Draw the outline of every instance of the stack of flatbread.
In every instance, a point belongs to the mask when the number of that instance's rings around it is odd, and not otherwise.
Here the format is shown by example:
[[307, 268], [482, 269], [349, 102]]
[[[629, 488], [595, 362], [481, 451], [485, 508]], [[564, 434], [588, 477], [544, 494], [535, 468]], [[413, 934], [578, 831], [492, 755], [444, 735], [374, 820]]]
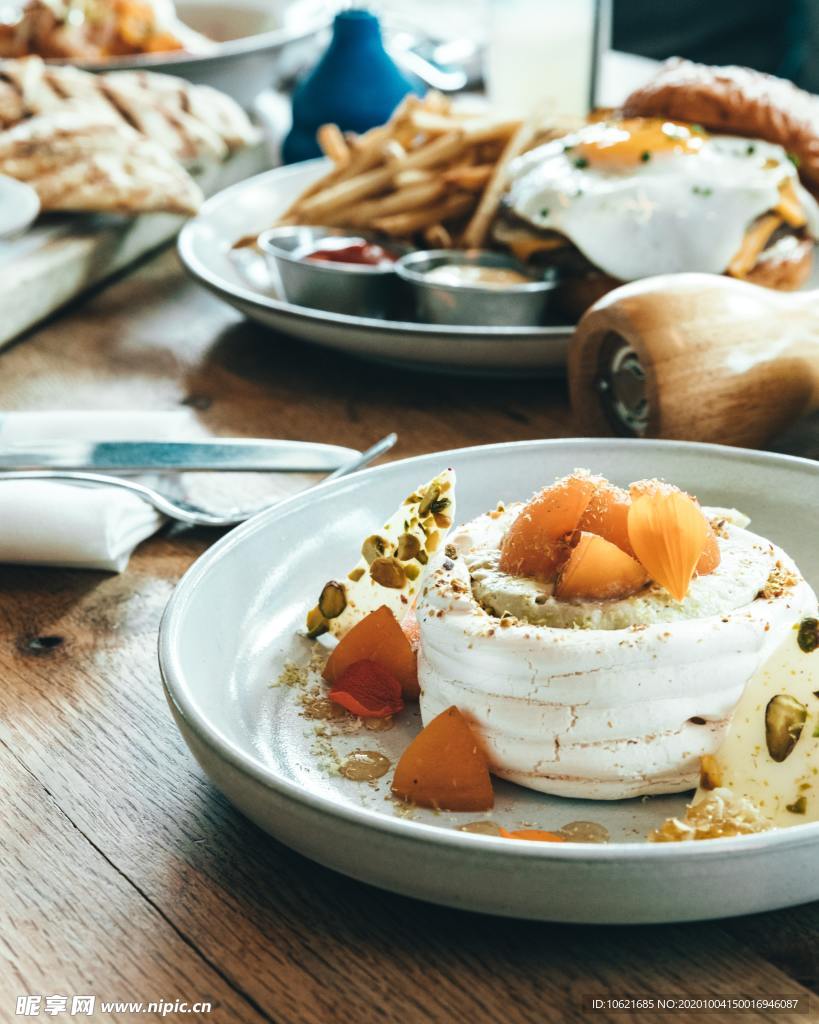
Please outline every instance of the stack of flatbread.
[[136, 213], [161, 211], [188, 214], [195, 213], [204, 197], [189, 171], [225, 158], [234, 151], [255, 141], [258, 134], [243, 111], [232, 99], [214, 89], [153, 72], [123, 71], [95, 75], [67, 66], [47, 65], [37, 56], [0, 61], [0, 173], [28, 183], [38, 192], [43, 210]]

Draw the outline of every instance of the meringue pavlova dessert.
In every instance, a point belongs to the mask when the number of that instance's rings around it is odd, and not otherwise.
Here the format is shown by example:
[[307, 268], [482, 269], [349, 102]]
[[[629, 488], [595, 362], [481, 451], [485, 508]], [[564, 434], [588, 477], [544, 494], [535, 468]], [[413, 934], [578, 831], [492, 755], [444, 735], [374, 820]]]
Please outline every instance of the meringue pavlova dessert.
[[801, 617], [816, 614], [817, 598], [787, 553], [747, 529], [749, 519], [734, 510], [701, 507], [694, 497], [658, 480], [640, 481], [623, 490], [586, 471], [576, 471], [522, 503], [498, 507], [448, 534], [447, 543], [431, 557], [415, 609], [421, 635], [417, 669], [422, 717], [426, 724], [454, 705], [473, 729], [494, 775], [540, 791], [563, 796], [611, 800], [694, 789], [702, 760], [717, 753], [746, 685]]

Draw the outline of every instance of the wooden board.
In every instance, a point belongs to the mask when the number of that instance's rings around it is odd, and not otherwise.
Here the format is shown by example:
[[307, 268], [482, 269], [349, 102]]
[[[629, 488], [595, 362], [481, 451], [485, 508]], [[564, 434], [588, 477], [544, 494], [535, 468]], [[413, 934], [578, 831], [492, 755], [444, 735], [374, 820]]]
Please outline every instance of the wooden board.
[[[119, 215], [55, 215], [44, 216], [20, 238], [0, 243], [0, 348], [90, 288], [115, 274], [175, 237], [184, 222], [185, 217], [169, 214], [146, 214], [135, 217]], [[265, 169], [271, 165], [264, 145], [260, 144], [233, 154], [225, 163], [210, 166], [193, 174], [207, 196], [230, 185]]]

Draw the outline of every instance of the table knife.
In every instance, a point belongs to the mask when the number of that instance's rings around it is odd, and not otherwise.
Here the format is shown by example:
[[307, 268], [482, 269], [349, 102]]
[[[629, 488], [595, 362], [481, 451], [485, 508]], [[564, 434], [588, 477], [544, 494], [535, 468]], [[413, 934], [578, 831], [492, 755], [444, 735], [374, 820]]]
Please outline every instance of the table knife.
[[68, 440], [0, 445], [0, 470], [31, 470], [60, 469], [102, 471], [110, 473], [217, 471], [270, 472], [327, 472], [335, 470], [359, 456], [358, 450], [334, 445], [284, 440], [219, 438], [209, 441], [90, 441]]

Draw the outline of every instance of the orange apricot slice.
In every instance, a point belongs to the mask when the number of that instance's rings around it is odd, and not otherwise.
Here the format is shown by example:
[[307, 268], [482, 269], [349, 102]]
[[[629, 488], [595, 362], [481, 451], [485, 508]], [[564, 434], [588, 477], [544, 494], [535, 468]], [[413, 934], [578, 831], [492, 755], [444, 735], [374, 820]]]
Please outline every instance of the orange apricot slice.
[[627, 554], [633, 557], [634, 553], [628, 535], [628, 512], [632, 501], [628, 491], [606, 482], [601, 482], [596, 488], [578, 524], [580, 530], [595, 534], [614, 544]]
[[696, 568], [698, 575], [706, 575], [712, 572], [719, 566], [721, 559], [721, 555], [718, 542], [717, 537], [710, 523], [706, 520], [708, 531], [706, 538], [705, 547], [697, 563]]
[[[704, 547], [696, 566], [696, 570], [699, 575], [707, 575], [713, 571], [720, 565], [721, 555], [717, 537], [710, 523], [703, 514], [707, 529]], [[630, 492], [632, 500], [642, 494], [651, 493], [658, 490], [666, 492], [678, 491], [681, 489], [657, 480], [644, 480], [635, 482], [630, 485]], [[700, 507], [697, 498], [690, 498], [699, 510]]]
[[649, 578], [643, 566], [613, 543], [596, 534], [583, 532], [562, 569], [555, 586], [555, 597], [561, 600], [579, 599], [598, 600], [611, 600], [623, 598], [635, 593], [648, 583]]
[[417, 699], [419, 692], [416, 654], [413, 650], [410, 642], [390, 609], [384, 605], [366, 616], [348, 631], [332, 652], [323, 670], [323, 678], [332, 685], [351, 665], [361, 661], [372, 661], [393, 674], [400, 682], [403, 696], [408, 699]]
[[628, 519], [629, 536], [637, 558], [653, 580], [660, 584], [678, 601], [682, 601], [687, 593], [696, 567], [705, 547], [709, 525], [699, 507], [691, 497], [676, 489], [659, 488], [642, 494], [633, 500]]
[[593, 477], [576, 474], [564, 478], [539, 493], [528, 502], [511, 525], [502, 541], [499, 566], [502, 572], [517, 576], [527, 576], [545, 580], [551, 579], [568, 557], [577, 537], [578, 524], [595, 490], [596, 482]]
[[396, 797], [419, 806], [451, 811], [478, 811], [491, 809], [495, 801], [487, 761], [468, 723], [457, 707], [451, 706], [436, 717], [419, 733], [406, 749], [397, 764], [392, 784], [392, 792]]
[[509, 831], [501, 827], [499, 833], [500, 836], [507, 839], [512, 839], [545, 842], [567, 842], [566, 838], [555, 833], [538, 829], [529, 829]]

